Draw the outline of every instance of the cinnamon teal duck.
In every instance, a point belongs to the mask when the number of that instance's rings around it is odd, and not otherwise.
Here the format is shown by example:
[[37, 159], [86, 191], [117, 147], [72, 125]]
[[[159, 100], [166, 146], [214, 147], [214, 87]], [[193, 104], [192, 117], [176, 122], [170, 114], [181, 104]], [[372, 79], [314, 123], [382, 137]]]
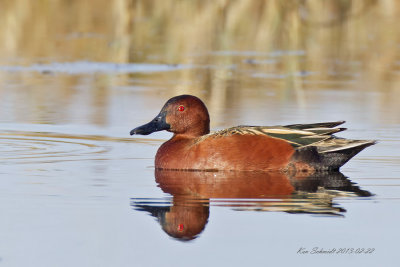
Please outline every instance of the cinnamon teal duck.
[[281, 126], [238, 126], [210, 133], [210, 120], [208, 111], [204, 103], [197, 97], [190, 95], [181, 95], [169, 99], [158, 114], [151, 122], [131, 130], [130, 134], [147, 135], [157, 131], [165, 130], [173, 133], [172, 138], [161, 145], [157, 152], [155, 159], [155, 165], [157, 169], [214, 171], [222, 170], [251, 171], [287, 171], [291, 172], [304, 171], [336, 171], [358, 153], [367, 147], [376, 143], [372, 140], [354, 140], [339, 138], [333, 135], [346, 129], [337, 127], [345, 121], [328, 122], [307, 124], [296, 124]]

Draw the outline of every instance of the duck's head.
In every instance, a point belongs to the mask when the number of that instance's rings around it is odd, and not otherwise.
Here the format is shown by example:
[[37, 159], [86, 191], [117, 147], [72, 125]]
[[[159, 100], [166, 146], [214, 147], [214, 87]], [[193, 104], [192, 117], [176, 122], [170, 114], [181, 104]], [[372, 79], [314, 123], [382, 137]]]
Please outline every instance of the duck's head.
[[136, 134], [147, 135], [157, 131], [166, 130], [175, 134], [197, 137], [209, 133], [210, 123], [208, 111], [204, 103], [197, 97], [190, 95], [179, 95], [168, 100], [159, 113], [153, 120], [146, 124], [131, 130], [130, 134], [132, 135]]

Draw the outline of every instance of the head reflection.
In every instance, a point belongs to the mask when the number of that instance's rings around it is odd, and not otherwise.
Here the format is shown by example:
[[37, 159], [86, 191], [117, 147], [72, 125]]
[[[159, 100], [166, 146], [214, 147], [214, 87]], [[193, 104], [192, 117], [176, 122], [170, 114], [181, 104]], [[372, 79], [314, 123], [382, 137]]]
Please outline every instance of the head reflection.
[[182, 241], [194, 240], [203, 231], [208, 221], [210, 203], [214, 206], [227, 206], [239, 210], [268, 211], [278, 211], [292, 213], [306, 213], [310, 214], [342, 216], [345, 210], [337, 206], [333, 201], [336, 196], [371, 196], [370, 192], [361, 189], [355, 185], [340, 172], [331, 173], [297, 174], [293, 176], [279, 172], [203, 172], [187, 171], [155, 170], [156, 182], [163, 191], [173, 196], [172, 201], [168, 200], [133, 199], [132, 205], [135, 209], [149, 212], [152, 216], [156, 217], [162, 228], [168, 235]]
[[209, 213], [209, 208], [208, 203], [204, 203], [201, 201], [192, 201], [183, 197], [173, 198], [173, 204], [168, 211], [163, 214], [163, 216], [159, 217], [159, 221], [163, 229], [166, 233], [172, 237], [182, 240], [186, 241], [191, 240], [197, 237], [204, 229], [208, 221]]
[[209, 206], [207, 198], [203, 200], [201, 199], [192, 198], [189, 196], [174, 196], [172, 201], [165, 201], [164, 203], [160, 203], [160, 201], [156, 200], [157, 204], [147, 199], [135, 200], [132, 204], [136, 210], [146, 211], [156, 218], [165, 232], [172, 237], [182, 241], [190, 241], [197, 237], [204, 229], [208, 221], [209, 213]]

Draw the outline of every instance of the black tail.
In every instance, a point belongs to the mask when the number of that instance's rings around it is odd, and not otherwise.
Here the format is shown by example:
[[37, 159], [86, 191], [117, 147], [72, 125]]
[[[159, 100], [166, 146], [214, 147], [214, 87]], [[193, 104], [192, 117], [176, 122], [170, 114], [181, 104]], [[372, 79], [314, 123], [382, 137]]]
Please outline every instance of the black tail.
[[361, 140], [347, 140], [352, 141], [349, 145], [331, 150], [327, 150], [319, 154], [320, 156], [321, 162], [324, 166], [328, 166], [333, 169], [338, 169], [346, 163], [357, 154], [367, 147], [374, 145], [377, 141]]
[[309, 146], [298, 148], [293, 158], [295, 161], [306, 162], [310, 163], [314, 167], [318, 170], [323, 170], [336, 171], [353, 157], [367, 147], [372, 145], [376, 143], [376, 141], [368, 140], [352, 140], [337, 138], [332, 138], [326, 142], [313, 146]]

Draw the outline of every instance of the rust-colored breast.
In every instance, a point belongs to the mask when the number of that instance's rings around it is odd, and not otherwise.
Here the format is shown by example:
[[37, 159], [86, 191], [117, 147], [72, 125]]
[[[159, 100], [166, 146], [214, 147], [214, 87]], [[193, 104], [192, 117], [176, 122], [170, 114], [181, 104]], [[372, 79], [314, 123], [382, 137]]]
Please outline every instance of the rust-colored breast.
[[264, 135], [238, 135], [220, 136], [212, 136], [205, 138], [199, 140], [195, 138], [186, 138], [179, 136], [175, 136], [161, 146], [157, 153], [155, 162], [156, 168], [171, 169], [221, 170], [241, 170], [246, 171], [263, 170], [282, 170], [286, 168], [294, 151], [293, 147], [286, 141]]

